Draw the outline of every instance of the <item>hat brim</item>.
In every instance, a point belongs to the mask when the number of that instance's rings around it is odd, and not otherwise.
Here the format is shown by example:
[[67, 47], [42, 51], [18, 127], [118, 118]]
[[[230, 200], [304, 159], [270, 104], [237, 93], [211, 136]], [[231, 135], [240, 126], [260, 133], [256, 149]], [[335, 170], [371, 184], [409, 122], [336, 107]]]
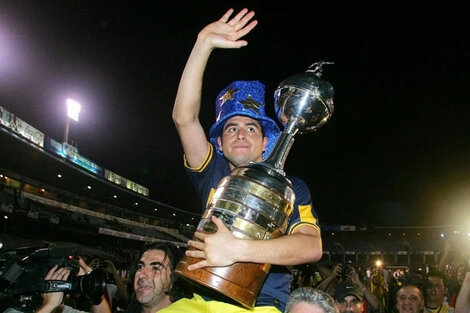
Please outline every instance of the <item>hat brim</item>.
[[335, 297], [335, 298], [338, 302], [342, 301], [348, 296], [353, 296], [357, 298], [357, 299], [361, 301], [365, 298], [359, 294], [355, 292], [346, 292], [341, 294], [340, 294]]

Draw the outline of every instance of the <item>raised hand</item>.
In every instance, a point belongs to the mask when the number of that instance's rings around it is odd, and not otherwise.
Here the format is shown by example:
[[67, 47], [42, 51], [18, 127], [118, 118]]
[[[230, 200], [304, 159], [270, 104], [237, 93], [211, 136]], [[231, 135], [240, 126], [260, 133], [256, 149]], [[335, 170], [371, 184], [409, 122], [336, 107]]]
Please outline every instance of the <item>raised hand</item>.
[[198, 35], [198, 39], [203, 41], [206, 44], [213, 48], [239, 48], [247, 45], [247, 40], [238, 40], [250, 32], [257, 24], [257, 20], [250, 21], [255, 14], [253, 11], [249, 11], [245, 8], [232, 18], [230, 20], [230, 17], [234, 11], [233, 9], [229, 9], [219, 20], [208, 25], [203, 29], [202, 29]]
[[[43, 298], [43, 302], [40, 308], [35, 312], [39, 313], [46, 312], [51, 312], [61, 304], [64, 296], [64, 292], [54, 292], [52, 293], [42, 293], [41, 296]], [[49, 271], [43, 280], [61, 280], [66, 281], [70, 273], [70, 270], [65, 268], [59, 268], [55, 264]]]
[[353, 283], [360, 285], [362, 284], [361, 280], [360, 280], [359, 276], [354, 267], [350, 267], [350, 271], [348, 275], [349, 280]]
[[84, 275], [91, 271], [92, 269], [92, 267], [88, 266], [85, 262], [80, 256], [79, 259], [79, 267], [80, 265], [79, 273], [76, 275], [79, 276]]
[[332, 275], [337, 278], [341, 276], [342, 271], [342, 267], [343, 267], [342, 263], [338, 263], [338, 265], [337, 263], [333, 270]]

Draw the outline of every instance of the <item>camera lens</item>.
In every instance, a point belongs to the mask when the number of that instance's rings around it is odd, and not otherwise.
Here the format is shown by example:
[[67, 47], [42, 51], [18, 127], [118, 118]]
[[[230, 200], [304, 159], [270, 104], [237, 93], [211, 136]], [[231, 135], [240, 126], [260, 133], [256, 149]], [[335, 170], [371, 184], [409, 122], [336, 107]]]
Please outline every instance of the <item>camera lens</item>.
[[106, 276], [105, 272], [101, 269], [94, 269], [87, 274], [80, 276], [73, 277], [72, 282], [72, 290], [81, 292], [91, 301], [96, 305], [100, 303], [106, 287]]

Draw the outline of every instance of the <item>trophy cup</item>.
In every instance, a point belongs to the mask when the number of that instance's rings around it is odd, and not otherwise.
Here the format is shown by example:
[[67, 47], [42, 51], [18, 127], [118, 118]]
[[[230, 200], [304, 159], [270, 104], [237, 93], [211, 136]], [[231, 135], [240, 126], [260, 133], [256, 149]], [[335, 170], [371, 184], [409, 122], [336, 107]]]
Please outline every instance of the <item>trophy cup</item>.
[[[295, 134], [315, 131], [330, 119], [334, 109], [333, 100], [334, 90], [330, 83], [321, 79], [323, 65], [333, 63], [321, 61], [313, 64], [305, 72], [293, 76], [281, 82], [275, 92], [275, 110], [278, 118], [285, 128], [281, 133], [272, 151], [264, 162], [251, 162], [234, 168], [230, 175], [221, 180], [200, 221], [197, 231], [213, 233], [218, 229], [211, 220], [212, 215], [219, 217], [237, 238], [256, 240], [267, 240], [283, 236], [287, 228], [289, 215], [293, 210], [295, 196], [291, 182], [286, 178], [283, 168], [288, 153], [293, 143]], [[182, 277], [226, 296], [247, 308], [253, 308], [259, 292], [270, 269], [270, 264], [238, 263], [223, 267], [208, 267], [191, 271], [187, 269], [188, 265], [196, 263], [202, 259], [185, 256], [177, 265], [175, 272]]]

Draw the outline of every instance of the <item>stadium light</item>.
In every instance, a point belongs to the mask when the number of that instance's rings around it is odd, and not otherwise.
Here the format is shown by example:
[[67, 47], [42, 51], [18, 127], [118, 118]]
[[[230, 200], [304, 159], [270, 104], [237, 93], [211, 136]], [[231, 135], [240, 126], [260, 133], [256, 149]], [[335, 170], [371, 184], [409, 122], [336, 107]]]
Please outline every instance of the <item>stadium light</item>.
[[70, 122], [70, 119], [72, 119], [77, 122], [78, 122], [81, 106], [78, 102], [69, 98], [66, 102], [67, 106], [67, 117], [64, 135], [64, 143], [68, 143], [68, 138]]

